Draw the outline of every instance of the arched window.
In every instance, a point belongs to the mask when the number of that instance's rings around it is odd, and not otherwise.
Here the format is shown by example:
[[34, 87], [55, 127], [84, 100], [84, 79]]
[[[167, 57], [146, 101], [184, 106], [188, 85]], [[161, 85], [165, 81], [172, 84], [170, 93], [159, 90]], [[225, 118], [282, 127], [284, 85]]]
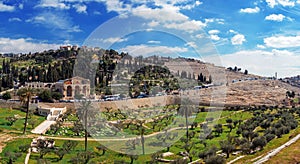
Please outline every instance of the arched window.
[[86, 86], [83, 86], [83, 95], [86, 96], [86, 91], [87, 93], [86, 89]]
[[72, 95], [72, 88], [73, 87], [69, 86], [67, 88], [67, 97], [71, 97]]
[[75, 95], [80, 95], [80, 87], [79, 86], [75, 86]]

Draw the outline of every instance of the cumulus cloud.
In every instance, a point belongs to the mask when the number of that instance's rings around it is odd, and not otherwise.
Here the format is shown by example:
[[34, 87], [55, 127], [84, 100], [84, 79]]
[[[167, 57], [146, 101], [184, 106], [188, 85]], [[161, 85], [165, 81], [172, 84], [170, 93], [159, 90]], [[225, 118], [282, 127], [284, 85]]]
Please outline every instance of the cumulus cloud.
[[274, 8], [275, 4], [276, 6], [277, 4], [276, 0], [266, 0], [267, 3], [269, 7]]
[[132, 9], [132, 15], [137, 16], [145, 19], [151, 21], [151, 23], [147, 24], [151, 27], [156, 26], [160, 24], [167, 28], [172, 29], [182, 30], [184, 31], [193, 32], [201, 29], [206, 26], [206, 23], [199, 20], [192, 20], [187, 16], [181, 13], [180, 11], [180, 7], [165, 3], [161, 2], [162, 3], [157, 4], [161, 6], [160, 8], [150, 8], [145, 5], [142, 5]]
[[79, 4], [76, 4], [72, 6], [76, 9], [77, 14], [78, 13], [82, 13], [87, 14], [87, 6], [82, 4], [83, 5]]
[[48, 49], [56, 49], [60, 46], [55, 44], [39, 43], [34, 43], [32, 39], [28, 38], [10, 39], [12, 38], [0, 38], [0, 53], [22, 53], [37, 52], [41, 52]]
[[162, 22], [166, 21], [169, 22], [179, 22], [188, 20], [189, 18], [185, 15], [179, 12], [179, 8], [171, 5], [166, 5], [162, 8], [157, 8], [153, 9], [146, 6], [147, 5], [142, 5], [132, 10], [132, 14], [146, 19], [159, 21]]
[[213, 39], [211, 40], [216, 41], [220, 40], [220, 37], [217, 35], [210, 35], [210, 39]]
[[239, 33], [234, 30], [230, 29], [228, 32], [235, 34], [237, 34]]
[[241, 34], [237, 34], [231, 38], [231, 43], [234, 45], [242, 45], [244, 41], [245, 42], [246, 41], [245, 36]]
[[254, 7], [256, 8], [250, 8], [240, 9], [240, 12], [243, 13], [257, 13], [261, 10], [260, 9], [259, 7]]
[[1, 1], [0, 4], [0, 12], [11, 12], [15, 10], [15, 7], [13, 6], [7, 5], [2, 2], [4, 1]]
[[300, 37], [299, 35], [297, 36], [275, 36], [264, 38], [264, 42], [267, 47], [278, 48], [286, 48], [299, 47], [300, 45]]
[[203, 2], [197, 1], [193, 2], [195, 3], [180, 6], [180, 8], [186, 10], [190, 10], [202, 4], [203, 4]]
[[275, 50], [267, 51], [262, 50], [246, 51], [241, 51], [231, 54], [229, 54], [221, 56], [222, 62], [224, 66], [228, 66], [237, 65], [246, 69], [251, 73], [260, 75], [265, 76], [272, 76], [277, 72], [279, 77], [283, 77], [292, 76], [299, 74], [300, 74], [300, 72], [299, 68], [297, 68], [299, 65], [300, 56], [286, 50], [283, 50], [285, 51], [273, 49]]
[[180, 23], [176, 23], [176, 22], [168, 24], [165, 24], [164, 27], [172, 29], [183, 30], [183, 31], [192, 32], [199, 30], [206, 26], [206, 24], [202, 23], [204, 22], [193, 20], [189, 21], [187, 21]]
[[280, 14], [272, 14], [267, 16], [266, 15], [265, 20], [274, 21], [280, 22], [284, 20], [284, 18], [286, 18], [284, 15]]
[[107, 9], [109, 12], [112, 11], [114, 11], [120, 14], [125, 14], [130, 11], [131, 11], [132, 7], [130, 4], [123, 4], [125, 3], [118, 0], [110, 0], [104, 1], [106, 0], [102, 1], [105, 2]]
[[265, 49], [266, 47], [263, 45], [258, 44], [257, 47], [257, 48], [261, 49]]
[[211, 35], [220, 33], [220, 31], [218, 30], [212, 30], [208, 31], [209, 35], [210, 33]]

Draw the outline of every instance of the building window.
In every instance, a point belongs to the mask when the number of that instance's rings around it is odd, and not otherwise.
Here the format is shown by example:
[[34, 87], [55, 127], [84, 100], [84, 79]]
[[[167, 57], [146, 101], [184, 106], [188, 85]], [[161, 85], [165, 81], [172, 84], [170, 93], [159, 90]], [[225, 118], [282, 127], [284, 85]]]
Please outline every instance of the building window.
[[72, 88], [73, 87], [69, 86], [67, 88], [67, 97], [72, 97]]
[[86, 96], [86, 86], [83, 86], [83, 95]]
[[79, 86], [75, 86], [75, 95], [80, 95], [80, 87]]

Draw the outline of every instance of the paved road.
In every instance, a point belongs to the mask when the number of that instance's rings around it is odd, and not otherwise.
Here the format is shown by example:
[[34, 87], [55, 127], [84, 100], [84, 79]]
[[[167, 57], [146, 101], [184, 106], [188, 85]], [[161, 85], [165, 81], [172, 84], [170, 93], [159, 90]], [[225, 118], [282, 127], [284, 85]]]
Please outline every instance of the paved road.
[[280, 151], [286, 147], [290, 146], [292, 144], [298, 140], [299, 138], [300, 140], [300, 134], [298, 134], [298, 135], [287, 142], [279, 147], [270, 151], [267, 155], [255, 162], [253, 163], [256, 164], [261, 164], [267, 161], [273, 156], [280, 152]]
[[31, 132], [35, 134], [43, 134], [49, 129], [51, 125], [57, 123], [54, 121], [50, 121], [46, 120], [39, 125], [33, 130]]

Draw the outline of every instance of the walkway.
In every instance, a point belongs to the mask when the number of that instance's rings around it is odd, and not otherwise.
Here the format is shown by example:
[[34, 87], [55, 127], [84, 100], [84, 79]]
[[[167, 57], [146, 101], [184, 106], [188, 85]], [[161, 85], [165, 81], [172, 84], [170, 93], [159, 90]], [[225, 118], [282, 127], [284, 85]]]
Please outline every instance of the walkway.
[[31, 147], [30, 149], [29, 147], [28, 152], [25, 159], [24, 164], [28, 164], [30, 158], [31, 152]]
[[277, 148], [270, 151], [270, 153], [269, 151], [267, 155], [255, 162], [253, 163], [256, 164], [261, 164], [267, 161], [273, 156], [274, 156], [278, 153], [283, 149], [284, 149], [284, 148], [289, 146], [295, 142], [299, 139], [300, 139], [300, 134], [298, 134], [298, 135], [284, 144]]
[[51, 125], [56, 123], [56, 121], [50, 121], [46, 120], [39, 125], [33, 130], [31, 132], [35, 134], [45, 134], [48, 129], [49, 129]]

